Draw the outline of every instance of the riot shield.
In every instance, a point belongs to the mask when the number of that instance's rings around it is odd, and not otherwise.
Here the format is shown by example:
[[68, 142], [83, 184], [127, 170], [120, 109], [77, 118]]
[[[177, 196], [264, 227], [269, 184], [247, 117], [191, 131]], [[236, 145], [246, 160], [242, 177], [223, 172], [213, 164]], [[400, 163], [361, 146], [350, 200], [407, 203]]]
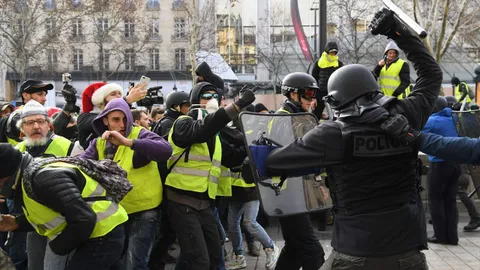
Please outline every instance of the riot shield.
[[[452, 114], [458, 134], [463, 137], [478, 138], [480, 137], [480, 110], [471, 110], [467, 111], [453, 111]], [[473, 165], [469, 164], [468, 166], [475, 190], [469, 194], [469, 197], [473, 196], [476, 190], [480, 189], [480, 167]], [[480, 199], [480, 193], [479, 195], [477, 191], [477, 195]]]
[[317, 168], [310, 170], [301, 172], [297, 172], [293, 175], [279, 177], [270, 175], [265, 165], [265, 159], [272, 150], [278, 147], [286, 145], [301, 137], [317, 125], [318, 121], [314, 115], [309, 113], [295, 114], [262, 114], [245, 112], [239, 115], [246, 144], [251, 167], [260, 195], [262, 206], [267, 215], [272, 216], [285, 216], [309, 212], [324, 210], [331, 208], [332, 204], [329, 194], [329, 190], [325, 185], [325, 176], [321, 174], [321, 168]]

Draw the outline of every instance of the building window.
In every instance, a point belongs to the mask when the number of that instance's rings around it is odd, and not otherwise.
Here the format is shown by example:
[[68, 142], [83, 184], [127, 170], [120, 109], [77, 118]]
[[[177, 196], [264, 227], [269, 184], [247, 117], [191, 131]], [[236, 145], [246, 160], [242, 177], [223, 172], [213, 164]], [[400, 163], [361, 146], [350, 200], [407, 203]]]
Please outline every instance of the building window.
[[185, 1], [183, 0], [174, 0], [173, 4], [173, 8], [176, 9], [180, 8], [185, 5]]
[[74, 66], [74, 70], [79, 71], [83, 69], [83, 50], [79, 49], [75, 49], [74, 52], [74, 57], [73, 62]]
[[159, 7], [159, 1], [157, 0], [148, 0], [147, 3], [147, 9], [158, 9]]
[[159, 59], [160, 61], [160, 54], [159, 49], [151, 49], [149, 50], [150, 66], [150, 70], [159, 70], [160, 68]]
[[160, 30], [159, 32], [160, 24], [159, 19], [152, 19], [149, 29], [149, 35], [151, 39], [158, 39], [160, 36]]
[[97, 20], [97, 30], [99, 34], [102, 33], [108, 33], [109, 26], [108, 21], [108, 19], [104, 18]]
[[134, 21], [133, 19], [125, 19], [124, 22], [124, 29], [125, 29], [124, 33], [124, 37], [128, 39], [128, 38], [132, 38], [134, 34], [135, 30], [135, 26]]
[[135, 64], [135, 57], [134, 50], [132, 49], [126, 49], [125, 52], [125, 70], [134, 70]]
[[77, 7], [81, 5], [82, 3], [82, 1], [80, 0], [72, 0], [72, 5], [75, 7]]
[[73, 20], [72, 31], [72, 36], [75, 37], [81, 37], [83, 35], [82, 30], [82, 20], [80, 18]]
[[103, 64], [101, 63], [103, 67], [103, 70], [110, 70], [110, 64], [109, 66], [110, 60], [109, 62], [110, 58], [110, 51], [108, 50], [103, 50]]
[[48, 69], [52, 70], [56, 69], [58, 61], [57, 56], [57, 51], [54, 49], [47, 49], [47, 63]]
[[46, 30], [47, 35], [53, 35], [55, 32], [56, 27], [56, 23], [54, 18], [49, 18], [45, 20], [45, 24]]
[[177, 48], [176, 50], [175, 48], [175, 70], [185, 70], [186, 66], [185, 59], [185, 49], [181, 48]]
[[185, 19], [183, 18], [175, 18], [174, 21], [174, 32], [175, 38], [180, 39], [184, 38], [186, 37], [185, 30]]

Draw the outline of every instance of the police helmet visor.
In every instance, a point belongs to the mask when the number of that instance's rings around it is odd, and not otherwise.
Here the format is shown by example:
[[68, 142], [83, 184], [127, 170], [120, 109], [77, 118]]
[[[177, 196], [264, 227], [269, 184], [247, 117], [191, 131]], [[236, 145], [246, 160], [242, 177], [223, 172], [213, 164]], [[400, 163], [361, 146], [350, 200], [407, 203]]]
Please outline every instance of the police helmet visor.
[[216, 93], [203, 93], [200, 95], [200, 99], [211, 100], [209, 99], [215, 98], [213, 99], [218, 99], [218, 94]]
[[309, 100], [313, 100], [311, 99], [315, 98], [316, 94], [316, 89], [306, 88], [308, 89], [303, 90], [301, 96], [303, 98]]

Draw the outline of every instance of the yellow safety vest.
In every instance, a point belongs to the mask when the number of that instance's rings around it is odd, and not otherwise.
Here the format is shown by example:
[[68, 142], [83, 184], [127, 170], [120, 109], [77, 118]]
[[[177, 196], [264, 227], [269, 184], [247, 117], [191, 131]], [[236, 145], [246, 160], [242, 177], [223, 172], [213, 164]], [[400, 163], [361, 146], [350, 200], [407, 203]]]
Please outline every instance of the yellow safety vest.
[[[321, 57], [318, 61], [318, 66], [321, 68], [327, 68], [332, 67], [336, 68], [339, 66], [338, 59], [338, 55], [333, 56], [329, 56], [326, 52], [323, 52]], [[330, 60], [330, 58], [333, 58], [333, 60]]]
[[[191, 145], [188, 154], [188, 162], [185, 161], [185, 156], [179, 158], [186, 149], [175, 145], [172, 137], [175, 126], [175, 122], [174, 124], [169, 133], [168, 140], [172, 147], [173, 151], [172, 157], [168, 160], [167, 164], [169, 168], [178, 159], [178, 161], [172, 169], [166, 180], [165, 184], [172, 187], [183, 190], [202, 193], [208, 190], [209, 199], [215, 199], [219, 183], [219, 179], [221, 174], [221, 167], [222, 149], [220, 140], [218, 135], [216, 135], [214, 152], [211, 160], [209, 149], [206, 142]], [[182, 118], [189, 117], [191, 116], [181, 116], [174, 122]]]
[[[24, 204], [23, 211], [27, 219], [39, 235], [46, 236], [50, 239], [57, 237], [67, 226], [67, 222], [64, 216], [48, 207], [44, 206], [28, 196], [26, 192], [22, 180], [22, 193]], [[105, 200], [95, 200], [86, 202], [97, 215], [96, 224], [90, 238], [95, 238], [104, 236], [114, 229], [114, 228], [128, 220], [128, 216], [124, 208], [111, 201]], [[61, 162], [55, 162], [44, 167], [63, 168], [76, 168], [82, 174], [86, 181], [83, 189], [81, 193], [82, 198], [88, 198], [106, 196], [106, 190], [95, 180], [87, 175], [81, 170], [74, 165]]]
[[[132, 183], [133, 188], [124, 198], [120, 203], [129, 214], [152, 209], [160, 205], [163, 199], [162, 192], [162, 185], [157, 165], [157, 162], [153, 161], [140, 168], [133, 168], [133, 162], [134, 150], [125, 146], [119, 146], [113, 159], [116, 163], [126, 171], [128, 180]], [[100, 137], [97, 139], [96, 146], [99, 160], [105, 160], [106, 141]], [[137, 139], [141, 130], [141, 127], [134, 126], [127, 138], [130, 139]]]
[[[270, 134], [274, 123], [274, 119], [276, 118], [273, 118], [268, 124], [267, 131], [268, 129], [268, 134]], [[290, 114], [290, 112], [286, 110], [282, 107], [275, 113], [277, 113], [282, 112], [288, 114]]]
[[[69, 155], [69, 150], [71, 145], [71, 141], [61, 136], [55, 135], [54, 135], [52, 139], [52, 140], [43, 154], [50, 155], [52, 155], [56, 157], [65, 157]], [[16, 147], [21, 153], [26, 152], [27, 148], [25, 141], [21, 141]]]
[[15, 147], [16, 146], [20, 143], [16, 141], [17, 140], [12, 139], [7, 136], [7, 142], [13, 146]]
[[246, 183], [242, 176], [241, 172], [232, 172], [231, 176], [232, 178], [232, 186], [247, 188], [250, 188], [255, 187], [255, 183]]
[[472, 100], [471, 99], [468, 92], [469, 92], [469, 88], [467, 84], [465, 82], [461, 82], [461, 83], [455, 87], [455, 97], [459, 102], [463, 94], [460, 90], [460, 84], [463, 84], [465, 85], [465, 89], [467, 89], [467, 93], [465, 98], [466, 102], [467, 103], [471, 103]]
[[[397, 61], [391, 64], [387, 70], [386, 65], [383, 66], [380, 72], [379, 80], [379, 84], [384, 95], [389, 96], [393, 96], [394, 92], [401, 83], [401, 78], [400, 80], [399, 74], [402, 68], [405, 61], [399, 58]], [[397, 96], [398, 99], [402, 99], [406, 97], [410, 94], [410, 84], [401, 95]]]
[[231, 175], [233, 174], [230, 170], [230, 169], [222, 165], [221, 168], [221, 174], [219, 179], [219, 183], [217, 189], [217, 196], [231, 197], [232, 195], [232, 179]]

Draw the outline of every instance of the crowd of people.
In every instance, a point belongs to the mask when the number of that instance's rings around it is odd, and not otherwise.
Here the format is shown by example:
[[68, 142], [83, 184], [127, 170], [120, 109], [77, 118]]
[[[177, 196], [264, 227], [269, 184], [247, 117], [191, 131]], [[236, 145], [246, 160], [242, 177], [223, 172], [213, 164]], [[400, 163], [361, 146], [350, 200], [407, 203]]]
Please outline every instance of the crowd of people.
[[[66, 103], [62, 110], [43, 106], [52, 84], [30, 79], [20, 85], [20, 94], [25, 105], [15, 108], [9, 104], [3, 104], [0, 122], [0, 158], [1, 242], [0, 265], [6, 269], [92, 269], [164, 269], [167, 262], [176, 262], [175, 269], [199, 270], [242, 269], [247, 267], [246, 255], [259, 256], [262, 247], [266, 257], [265, 269], [287, 270], [350, 269], [428, 269], [423, 250], [427, 248], [427, 242], [457, 244], [458, 215], [454, 201], [461, 172], [456, 163], [476, 164], [480, 159], [480, 141], [459, 137], [451, 123], [444, 123], [451, 112], [446, 99], [439, 97], [442, 78], [441, 69], [420, 40], [387, 9], [376, 13], [370, 26], [372, 33], [386, 36], [392, 40], [374, 72], [359, 64], [344, 65], [338, 58], [336, 43], [330, 43], [316, 64], [314, 76], [300, 72], [289, 73], [283, 80], [281, 90], [286, 99], [276, 113], [286, 118], [313, 111], [321, 123], [294, 142], [285, 142], [266, 157], [265, 163], [270, 177], [290, 175], [303, 169], [326, 168], [327, 181], [334, 207], [333, 251], [327, 259], [307, 213], [301, 212], [279, 218], [285, 245], [281, 251], [262, 223], [256, 173], [251, 169], [238, 115], [243, 111], [271, 113], [262, 103], [255, 103], [255, 94], [249, 89], [241, 90], [231, 103], [226, 102], [223, 81], [204, 63], [198, 65], [196, 82], [190, 93], [175, 91], [167, 95], [164, 111], [157, 108], [149, 112], [133, 108], [147, 95], [146, 83], [133, 85], [125, 96], [123, 87], [114, 83], [93, 83], [82, 92], [81, 115], [70, 84], [63, 92]], [[419, 150], [430, 155], [429, 194], [435, 237], [427, 237], [425, 215], [421, 198]], [[410, 67], [398, 56], [401, 49], [419, 76], [414, 86], [404, 80]], [[472, 101], [468, 86], [457, 79], [455, 83], [464, 106]], [[464, 230], [474, 230], [480, 226], [480, 216], [474, 206], [468, 209], [473, 219]], [[280, 121], [269, 123], [269, 133], [280, 134], [285, 126]], [[175, 241], [180, 247], [180, 256], [174, 259], [167, 253]], [[224, 254], [227, 237], [232, 241], [232, 257]], [[323, 121], [325, 105], [329, 110], [331, 121]], [[376, 144], [367, 147], [361, 142], [371, 138]], [[459, 194], [466, 195], [467, 177]], [[243, 233], [247, 244], [247, 251], [243, 245]], [[289, 186], [298, 185], [290, 180]]]

